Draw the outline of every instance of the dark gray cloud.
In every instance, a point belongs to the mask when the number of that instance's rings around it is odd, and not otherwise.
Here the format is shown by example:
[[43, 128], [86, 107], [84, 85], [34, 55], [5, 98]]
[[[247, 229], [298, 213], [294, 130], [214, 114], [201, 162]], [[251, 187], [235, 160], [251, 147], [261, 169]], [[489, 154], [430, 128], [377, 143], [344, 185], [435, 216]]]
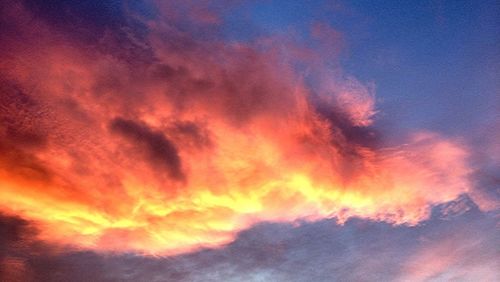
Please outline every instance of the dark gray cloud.
[[170, 176], [175, 179], [179, 180], [183, 180], [185, 177], [182, 171], [181, 159], [175, 146], [163, 133], [154, 130], [143, 124], [134, 121], [121, 118], [116, 118], [110, 122], [110, 130], [115, 133], [119, 134], [144, 151], [146, 157], [154, 164], [158, 164], [167, 169]]

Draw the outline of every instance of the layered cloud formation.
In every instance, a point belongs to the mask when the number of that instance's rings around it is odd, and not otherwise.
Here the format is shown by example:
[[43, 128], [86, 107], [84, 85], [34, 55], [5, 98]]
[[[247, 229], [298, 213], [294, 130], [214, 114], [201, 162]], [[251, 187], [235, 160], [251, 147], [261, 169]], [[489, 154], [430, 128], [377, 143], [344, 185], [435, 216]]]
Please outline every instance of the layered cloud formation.
[[[170, 257], [152, 257], [121, 253], [108, 255], [87, 251], [65, 251], [37, 240], [31, 224], [18, 218], [0, 216], [0, 260], [3, 262], [0, 277], [7, 281], [250, 281], [495, 281], [498, 276], [498, 263], [500, 236], [492, 227], [497, 221], [493, 216], [482, 214], [466, 196], [458, 200], [435, 208], [431, 217], [425, 224], [412, 227], [358, 219], [350, 219], [343, 225], [338, 225], [332, 220], [323, 220], [315, 222], [285, 223], [262, 223], [240, 233], [235, 237], [235, 241], [223, 247]], [[460, 213], [449, 211], [461, 205]]]
[[[398, 146], [385, 147], [382, 134], [372, 126], [376, 113], [374, 86], [363, 84], [330, 64], [336, 56], [323, 60], [322, 53], [294, 42], [271, 37], [250, 42], [228, 42], [219, 34], [217, 14], [207, 7], [171, 6], [156, 2], [153, 13], [122, 3], [99, 4], [99, 14], [89, 13], [92, 4], [73, 6], [64, 1], [52, 7], [34, 1], [2, 3], [0, 69], [1, 85], [0, 112], [0, 207], [4, 213], [17, 215], [34, 222], [39, 230], [39, 239], [99, 251], [136, 251], [151, 254], [177, 254], [202, 247], [217, 246], [231, 242], [238, 232], [263, 221], [286, 222], [334, 218], [341, 223], [353, 216], [395, 224], [413, 225], [430, 217], [430, 207], [453, 200], [472, 189], [469, 180], [468, 150], [464, 145], [431, 132], [415, 132]], [[317, 25], [311, 28], [312, 37], [321, 48], [341, 48], [341, 35], [326, 25]], [[178, 15], [185, 12], [189, 14], [189, 21]]]

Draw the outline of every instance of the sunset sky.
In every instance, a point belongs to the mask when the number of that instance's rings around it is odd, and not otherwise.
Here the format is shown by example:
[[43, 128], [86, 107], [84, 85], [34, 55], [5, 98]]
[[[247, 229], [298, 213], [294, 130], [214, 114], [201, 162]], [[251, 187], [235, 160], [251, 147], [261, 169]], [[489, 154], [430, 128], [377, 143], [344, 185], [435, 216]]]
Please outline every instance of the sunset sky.
[[5, 0], [0, 2], [0, 281], [500, 281], [500, 5], [498, 1], [271, 1], [49, 0]]

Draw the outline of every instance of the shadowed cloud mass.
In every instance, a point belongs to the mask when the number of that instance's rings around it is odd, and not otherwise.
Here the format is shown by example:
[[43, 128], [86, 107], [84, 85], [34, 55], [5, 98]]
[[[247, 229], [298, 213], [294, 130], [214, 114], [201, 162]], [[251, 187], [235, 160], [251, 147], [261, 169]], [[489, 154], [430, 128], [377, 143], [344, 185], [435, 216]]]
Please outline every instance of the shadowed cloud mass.
[[146, 126], [142, 125], [131, 120], [126, 120], [119, 118], [111, 120], [110, 126], [110, 130], [123, 136], [127, 139], [141, 147], [146, 151], [147, 158], [151, 160], [155, 164], [159, 164], [168, 170], [170, 177], [177, 179], [183, 179], [184, 175], [182, 174], [181, 161], [176, 148], [171, 141], [164, 136], [161, 132], [155, 132]]

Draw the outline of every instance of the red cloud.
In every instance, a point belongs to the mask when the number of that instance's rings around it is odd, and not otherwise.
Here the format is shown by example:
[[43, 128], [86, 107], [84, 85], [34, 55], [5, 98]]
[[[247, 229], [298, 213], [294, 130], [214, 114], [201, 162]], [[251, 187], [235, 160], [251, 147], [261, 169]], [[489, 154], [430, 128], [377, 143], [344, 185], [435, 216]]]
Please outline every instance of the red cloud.
[[[10, 121], [1, 125], [0, 204], [2, 210], [38, 221], [43, 239], [101, 250], [137, 250], [147, 252], [182, 252], [199, 246], [218, 245], [232, 240], [235, 233], [259, 221], [284, 221], [357, 216], [396, 223], [415, 224], [427, 218], [430, 205], [452, 200], [469, 189], [465, 147], [434, 134], [418, 133], [403, 146], [392, 148], [379, 148], [357, 142], [368, 132], [375, 110], [373, 90], [351, 78], [336, 77], [322, 83], [319, 97], [309, 89], [284, 55], [274, 50], [263, 50], [252, 45], [200, 40], [171, 23], [159, 20], [146, 22], [147, 32], [140, 41], [132, 30], [107, 28], [98, 41], [82, 42], [71, 38], [75, 35], [36, 18], [18, 5], [4, 12], [17, 35], [6, 40], [1, 57], [2, 85], [9, 85], [0, 99], [0, 119]], [[321, 65], [316, 64], [314, 70], [332, 74]]]

